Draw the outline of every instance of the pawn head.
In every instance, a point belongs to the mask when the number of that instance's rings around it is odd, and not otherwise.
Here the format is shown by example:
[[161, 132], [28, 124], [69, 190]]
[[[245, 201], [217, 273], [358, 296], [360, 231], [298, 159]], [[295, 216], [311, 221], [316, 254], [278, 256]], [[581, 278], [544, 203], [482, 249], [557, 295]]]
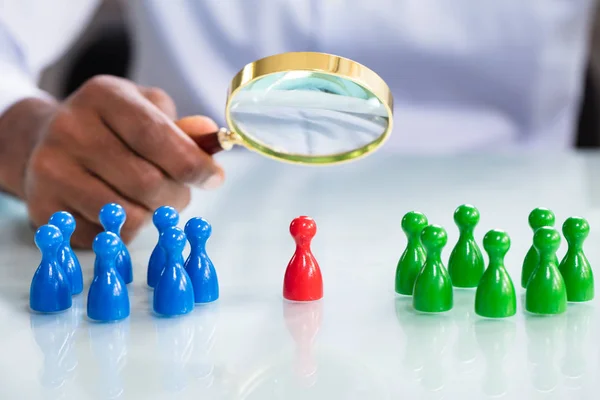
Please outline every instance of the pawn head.
[[543, 226], [535, 231], [533, 239], [533, 245], [540, 253], [544, 252], [548, 253], [555, 252], [559, 249], [561, 240], [560, 235], [558, 231], [552, 227], [547, 226]]
[[555, 216], [553, 212], [547, 208], [543, 208], [539, 207], [532, 210], [528, 217], [528, 221], [530, 226], [534, 232], [538, 229], [542, 227], [553, 227], [555, 223]]
[[475, 227], [479, 221], [480, 217], [480, 214], [477, 208], [469, 204], [465, 204], [460, 206], [455, 210], [454, 215], [454, 220], [458, 227]]
[[39, 248], [41, 252], [46, 252], [55, 251], [62, 242], [63, 241], [63, 237], [58, 227], [51, 225], [43, 225], [36, 231], [35, 238], [35, 245]]
[[425, 248], [429, 252], [437, 250], [441, 250], [447, 243], [447, 234], [444, 228], [440, 226], [436, 225], [427, 225], [423, 230], [421, 234], [421, 240]]
[[500, 230], [489, 230], [485, 235], [483, 239], [483, 246], [486, 252], [490, 255], [500, 255], [504, 256], [510, 248], [511, 243], [509, 235], [505, 232]]
[[179, 214], [173, 207], [169, 206], [161, 206], [154, 211], [153, 218], [153, 223], [158, 230], [162, 232], [165, 228], [176, 226], [179, 222]]
[[69, 240], [76, 228], [76, 222], [73, 216], [69, 213], [65, 211], [60, 211], [53, 214], [49, 220], [48, 224], [56, 226], [61, 232], [63, 236], [63, 240]]
[[419, 235], [422, 231], [428, 224], [428, 221], [425, 215], [419, 212], [411, 211], [404, 215], [401, 224], [403, 230], [406, 235]]
[[304, 241], [311, 240], [315, 236], [317, 228], [315, 221], [311, 218], [307, 216], [299, 216], [292, 221], [290, 225], [290, 233], [296, 241]]
[[578, 217], [570, 217], [563, 223], [562, 230], [563, 234], [565, 238], [568, 242], [581, 242], [586, 239], [589, 234], [590, 228], [589, 223], [584, 218]]
[[194, 217], [189, 220], [186, 224], [184, 230], [187, 237], [190, 243], [195, 242], [206, 242], [210, 236], [212, 231], [212, 228], [209, 222], [204, 219], [200, 217]]
[[175, 227], [167, 227], [161, 234], [159, 240], [159, 244], [165, 251], [170, 252], [174, 252], [181, 253], [185, 246], [186, 240], [186, 236], [184, 232], [179, 228]]
[[98, 256], [106, 258], [115, 258], [120, 250], [122, 243], [118, 236], [114, 232], [105, 231], [97, 235], [94, 240], [92, 246], [94, 253]]
[[126, 219], [126, 213], [124, 209], [121, 205], [114, 203], [108, 203], [100, 210], [99, 217], [100, 222], [105, 230], [118, 234]]

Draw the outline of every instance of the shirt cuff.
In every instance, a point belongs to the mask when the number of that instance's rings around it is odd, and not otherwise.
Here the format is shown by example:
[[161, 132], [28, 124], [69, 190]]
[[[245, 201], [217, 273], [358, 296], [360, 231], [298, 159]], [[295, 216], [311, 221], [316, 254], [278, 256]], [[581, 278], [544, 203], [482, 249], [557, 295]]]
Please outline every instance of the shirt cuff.
[[53, 99], [53, 96], [37, 87], [33, 79], [23, 71], [11, 64], [0, 62], [0, 117], [14, 104], [24, 99], [28, 98]]

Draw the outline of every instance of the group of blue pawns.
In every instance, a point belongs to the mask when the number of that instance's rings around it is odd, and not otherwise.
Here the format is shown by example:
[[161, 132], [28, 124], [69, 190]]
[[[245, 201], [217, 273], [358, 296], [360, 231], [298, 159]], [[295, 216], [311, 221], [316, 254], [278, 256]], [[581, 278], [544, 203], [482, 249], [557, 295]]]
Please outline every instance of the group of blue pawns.
[[[211, 226], [205, 219], [198, 217], [191, 218], [185, 225], [184, 231], [177, 227], [179, 220], [179, 213], [171, 206], [163, 206], [154, 211], [153, 222], [159, 233], [159, 240], [152, 253], [148, 264], [147, 281], [149, 287], [154, 288], [153, 309], [155, 313], [164, 316], [174, 316], [186, 314], [192, 311], [196, 303], [207, 303], [219, 299], [219, 288], [217, 275], [213, 264], [206, 252], [206, 243], [211, 234]], [[30, 307], [32, 311], [43, 313], [55, 313], [69, 309], [72, 304], [72, 296], [80, 294], [83, 290], [83, 273], [78, 259], [69, 242], [76, 227], [75, 218], [68, 212], [60, 211], [52, 215], [47, 224], [39, 228], [35, 235], [35, 242], [42, 254], [41, 262], [33, 277], [30, 289]], [[99, 213], [99, 219], [105, 231], [97, 235], [92, 245], [95, 255], [94, 276], [89, 288], [87, 302], [87, 314], [90, 319], [98, 321], [117, 321], [130, 316], [130, 303], [127, 285], [133, 281], [132, 261], [128, 250], [120, 238], [120, 231], [126, 220], [125, 210], [119, 204], [111, 203], [104, 206]], [[187, 239], [190, 243], [191, 251], [185, 263], [182, 255]]]

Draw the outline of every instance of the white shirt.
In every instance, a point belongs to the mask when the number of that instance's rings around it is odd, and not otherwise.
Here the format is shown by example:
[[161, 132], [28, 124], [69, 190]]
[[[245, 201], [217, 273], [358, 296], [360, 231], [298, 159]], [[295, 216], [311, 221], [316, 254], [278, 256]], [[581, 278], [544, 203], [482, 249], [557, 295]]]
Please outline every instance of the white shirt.
[[[374, 69], [389, 85], [395, 98], [394, 131], [385, 149], [398, 151], [445, 153], [518, 146], [524, 147], [567, 148], [573, 143], [582, 88], [588, 37], [595, 4], [594, 0], [451, 0], [127, 0], [126, 5], [136, 45], [133, 79], [141, 84], [162, 87], [175, 99], [180, 115], [206, 114], [223, 124], [226, 94], [230, 79], [246, 64], [268, 55], [290, 51], [320, 51], [351, 58]], [[41, 70], [61, 55], [88, 21], [96, 5], [96, 0], [0, 0], [0, 112], [23, 97], [44, 95], [34, 85]]]

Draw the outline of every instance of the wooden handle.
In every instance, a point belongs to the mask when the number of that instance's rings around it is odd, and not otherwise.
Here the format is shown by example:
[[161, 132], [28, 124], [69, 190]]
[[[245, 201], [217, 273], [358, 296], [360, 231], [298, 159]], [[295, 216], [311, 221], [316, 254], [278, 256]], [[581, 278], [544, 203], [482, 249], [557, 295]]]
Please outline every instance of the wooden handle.
[[219, 132], [217, 131], [209, 133], [205, 133], [205, 130], [200, 131], [198, 130], [206, 126], [206, 121], [205, 117], [200, 117], [192, 116], [183, 118], [175, 122], [177, 126], [190, 136], [193, 141], [204, 151], [208, 154], [211, 155], [215, 154], [223, 150], [219, 140]]
[[208, 154], [211, 155], [215, 154], [223, 150], [218, 138], [218, 131], [212, 133], [194, 136], [190, 136], [198, 146]]

